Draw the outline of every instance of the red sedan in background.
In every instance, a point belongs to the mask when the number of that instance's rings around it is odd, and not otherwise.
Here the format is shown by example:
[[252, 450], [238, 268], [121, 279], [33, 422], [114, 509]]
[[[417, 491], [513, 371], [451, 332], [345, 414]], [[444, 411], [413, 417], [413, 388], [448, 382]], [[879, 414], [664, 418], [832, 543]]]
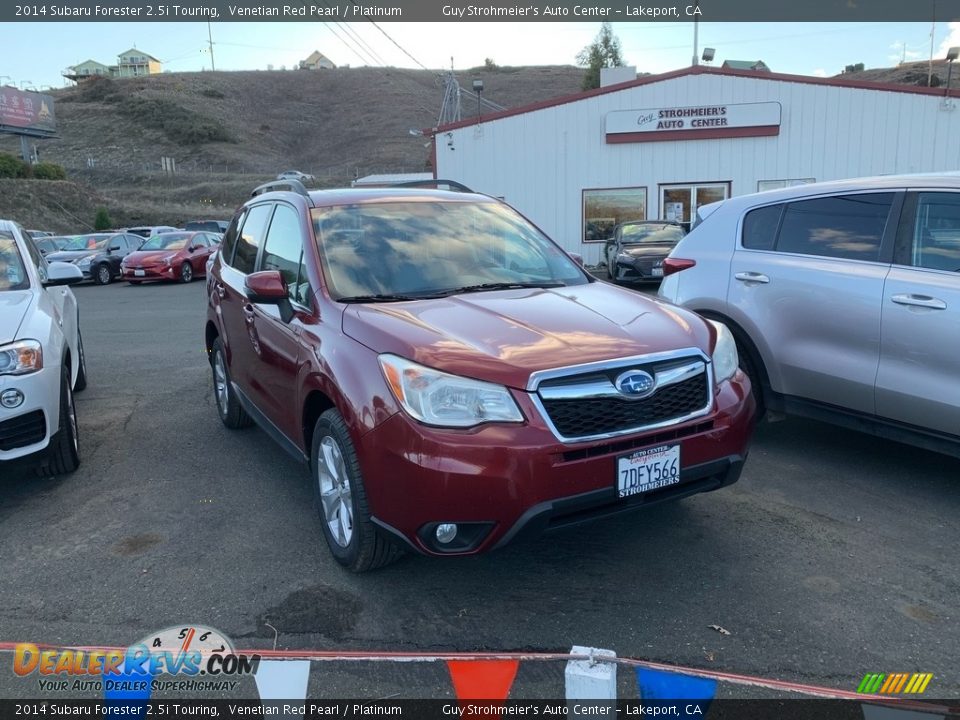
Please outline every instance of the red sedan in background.
[[136, 251], [127, 256], [122, 263], [122, 278], [132, 284], [138, 284], [143, 281], [166, 280], [177, 280], [187, 283], [191, 282], [195, 276], [205, 276], [207, 259], [219, 246], [219, 237], [211, 232], [168, 232], [152, 236]]

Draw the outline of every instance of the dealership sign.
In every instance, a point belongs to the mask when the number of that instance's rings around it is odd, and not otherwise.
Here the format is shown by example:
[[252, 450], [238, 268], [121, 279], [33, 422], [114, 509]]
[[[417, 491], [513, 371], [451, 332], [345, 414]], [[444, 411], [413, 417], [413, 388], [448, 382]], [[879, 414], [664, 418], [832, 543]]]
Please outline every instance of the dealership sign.
[[668, 107], [610, 112], [606, 117], [606, 139], [608, 143], [644, 142], [674, 140], [761, 136], [779, 134], [781, 107], [777, 101], [728, 105], [714, 104], [683, 107], [672, 106]]
[[56, 133], [56, 122], [54, 112], [54, 101], [51, 96], [33, 92], [25, 92], [9, 86], [0, 86], [0, 131], [40, 137], [49, 137]]

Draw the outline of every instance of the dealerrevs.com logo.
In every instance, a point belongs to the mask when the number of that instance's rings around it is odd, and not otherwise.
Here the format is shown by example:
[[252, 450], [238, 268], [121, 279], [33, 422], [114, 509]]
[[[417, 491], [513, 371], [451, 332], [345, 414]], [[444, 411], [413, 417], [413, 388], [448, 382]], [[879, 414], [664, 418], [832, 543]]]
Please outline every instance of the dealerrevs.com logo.
[[[196, 625], [170, 627], [148, 636], [124, 650], [72, 649], [43, 650], [35, 644], [21, 643], [16, 646], [13, 659], [13, 672], [21, 678], [37, 674], [39, 690], [44, 691], [118, 691], [175, 690], [191, 692], [209, 690], [234, 690], [238, 684], [236, 677], [256, 674], [261, 656], [235, 653], [231, 640], [215, 629]], [[159, 680], [160, 675], [176, 676], [175, 680]]]

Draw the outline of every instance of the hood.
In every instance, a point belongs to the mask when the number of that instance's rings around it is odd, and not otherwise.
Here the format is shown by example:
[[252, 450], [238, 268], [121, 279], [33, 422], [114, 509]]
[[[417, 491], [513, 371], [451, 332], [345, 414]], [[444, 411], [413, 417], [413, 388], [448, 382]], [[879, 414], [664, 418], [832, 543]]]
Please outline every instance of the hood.
[[50, 253], [45, 256], [48, 262], [58, 261], [63, 262], [74, 262], [82, 258], [90, 256], [91, 257], [100, 254], [100, 250], [87, 250], [65, 251], [61, 251]]
[[28, 290], [20, 291], [0, 291], [0, 345], [17, 340], [17, 334], [31, 304], [34, 294]]
[[390, 352], [440, 370], [523, 389], [533, 371], [696, 346], [709, 354], [710, 332], [705, 322], [689, 311], [606, 283], [597, 283], [554, 289], [512, 290], [465, 294], [447, 298], [348, 306], [343, 317], [343, 332], [376, 352]]
[[675, 247], [676, 243], [671, 242], [667, 243], [650, 243], [635, 245], [629, 245], [623, 246], [621, 252], [631, 257], [639, 258], [646, 257], [659, 257], [668, 255], [671, 250]]

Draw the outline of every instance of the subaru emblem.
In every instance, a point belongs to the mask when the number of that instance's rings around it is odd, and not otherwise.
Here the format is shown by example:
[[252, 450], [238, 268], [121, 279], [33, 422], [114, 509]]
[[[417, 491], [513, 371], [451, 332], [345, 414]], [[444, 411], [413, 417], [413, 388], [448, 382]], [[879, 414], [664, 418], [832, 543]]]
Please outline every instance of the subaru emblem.
[[642, 370], [634, 369], [620, 374], [616, 379], [614, 383], [617, 390], [622, 394], [633, 399], [638, 399], [647, 397], [653, 393], [655, 389], [655, 380], [650, 374]]

